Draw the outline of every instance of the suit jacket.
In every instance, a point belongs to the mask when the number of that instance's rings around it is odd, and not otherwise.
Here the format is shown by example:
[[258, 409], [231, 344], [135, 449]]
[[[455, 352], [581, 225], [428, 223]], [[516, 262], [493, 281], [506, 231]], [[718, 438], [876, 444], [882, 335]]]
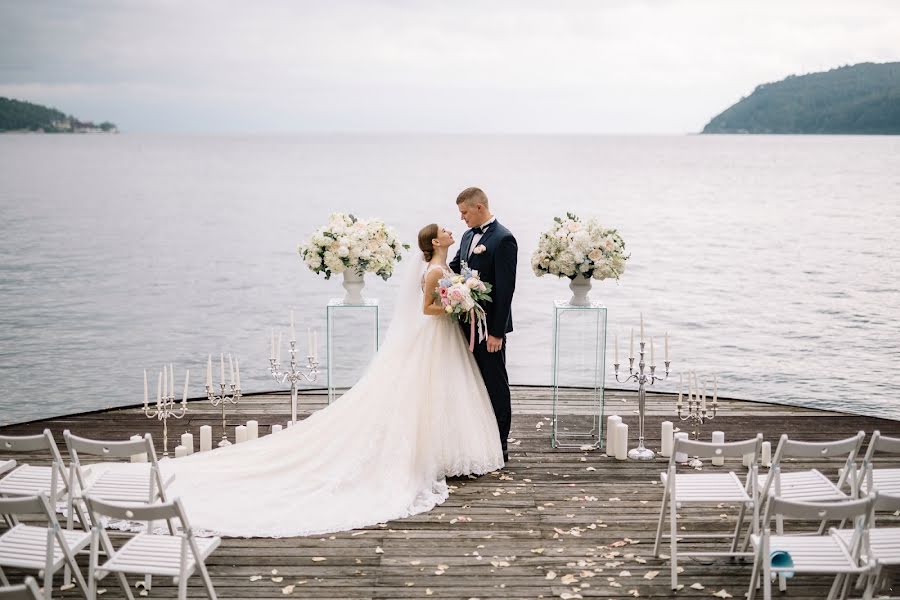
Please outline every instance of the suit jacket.
[[467, 263], [470, 269], [477, 270], [482, 281], [492, 284], [491, 301], [485, 305], [488, 334], [500, 338], [513, 330], [511, 303], [515, 289], [517, 258], [517, 241], [510, 231], [498, 222], [494, 221], [480, 239], [478, 245], [485, 245], [485, 250], [481, 253], [468, 255], [475, 233], [471, 228], [463, 235], [458, 252], [449, 265], [453, 271], [459, 273], [463, 262]]

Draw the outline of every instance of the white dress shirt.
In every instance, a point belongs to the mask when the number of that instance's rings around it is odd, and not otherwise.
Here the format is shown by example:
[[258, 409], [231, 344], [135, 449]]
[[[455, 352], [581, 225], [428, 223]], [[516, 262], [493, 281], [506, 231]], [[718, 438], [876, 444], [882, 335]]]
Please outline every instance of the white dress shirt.
[[[472, 241], [470, 245], [468, 253], [468, 257], [471, 257], [475, 247], [477, 247], [483, 235], [482, 231], [474, 233]], [[494, 223], [496, 221], [496, 217], [493, 217], [480, 226], [483, 229]]]

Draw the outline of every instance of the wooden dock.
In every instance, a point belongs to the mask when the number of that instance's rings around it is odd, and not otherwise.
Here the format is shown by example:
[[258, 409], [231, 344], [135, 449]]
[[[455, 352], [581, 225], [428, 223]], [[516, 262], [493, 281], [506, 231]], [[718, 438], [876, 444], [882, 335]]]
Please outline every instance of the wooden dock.
[[[683, 560], [682, 591], [670, 591], [668, 562], [651, 555], [662, 489], [658, 479], [666, 459], [648, 463], [615, 460], [598, 451], [550, 449], [551, 400], [548, 388], [518, 387], [514, 389], [514, 415], [508, 468], [476, 479], [453, 479], [450, 500], [430, 513], [361, 530], [311, 538], [255, 539], [226, 538], [208, 562], [220, 598], [629, 598], [634, 597], [743, 598], [749, 583], [750, 563], [726, 560]], [[722, 430], [731, 441], [762, 433], [775, 445], [781, 432], [805, 440], [834, 439], [877, 429], [888, 435], [900, 435], [900, 422], [754, 402], [722, 400], [718, 418], [704, 431]], [[3, 427], [2, 434], [29, 434], [49, 427], [62, 447], [62, 430], [100, 439], [125, 439], [136, 433], [151, 432], [161, 454], [161, 424], [147, 419], [135, 407]], [[244, 397], [237, 411], [230, 411], [230, 427], [256, 418], [262, 431], [289, 418], [289, 395], [267, 394]], [[170, 428], [170, 450], [186, 429], [198, 435], [200, 425], [212, 424], [214, 441], [220, 434], [219, 413], [204, 401], [191, 402], [189, 415]], [[736, 514], [733, 506], [725, 506], [683, 511], [699, 530], [731, 531]], [[674, 398], [655, 394], [648, 397], [647, 442], [653, 450], [659, 447], [660, 421], [674, 419]], [[635, 393], [606, 391], [606, 413], [622, 415], [634, 439], [638, 425]], [[831, 579], [797, 576], [789, 585], [786, 598], [825, 598]], [[323, 407], [326, 397], [321, 390], [301, 395], [303, 413]], [[157, 578], [148, 598], [175, 598], [173, 583]], [[831, 476], [840, 465], [824, 461], [791, 464], [816, 467]], [[106, 580], [104, 599], [124, 597], [111, 579]], [[192, 597], [206, 597], [194, 577], [189, 592]], [[15, 456], [19, 462], [46, 463], [46, 457]], [[76, 589], [55, 595], [64, 598], [81, 597]], [[578, 412], [579, 392], [571, 391], [572, 407]], [[587, 417], [575, 416], [566, 426], [582, 425]], [[18, 581], [22, 574], [8, 569], [11, 580]], [[900, 517], [888, 517], [880, 522], [900, 522]], [[725, 466], [740, 469], [739, 461]]]

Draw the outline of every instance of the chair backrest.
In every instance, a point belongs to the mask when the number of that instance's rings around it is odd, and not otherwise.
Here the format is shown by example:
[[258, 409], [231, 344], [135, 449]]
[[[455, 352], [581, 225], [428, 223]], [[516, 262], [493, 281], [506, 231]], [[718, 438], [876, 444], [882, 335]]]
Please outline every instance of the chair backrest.
[[844, 458], [845, 462], [837, 483], [838, 488], [843, 488], [847, 478], [856, 475], [855, 462], [866, 434], [860, 430], [855, 436], [833, 441], [809, 442], [790, 440], [786, 434], [781, 435], [763, 490], [763, 494], [768, 494], [774, 483], [774, 475], [781, 472], [781, 466], [784, 458], [816, 458], [821, 459]]
[[18, 585], [0, 587], [0, 600], [42, 600], [42, 596], [34, 578], [28, 576], [22, 584]]
[[809, 502], [789, 500], [772, 495], [767, 511], [767, 517], [777, 515], [790, 518], [824, 521], [851, 519], [868, 516], [875, 502], [877, 493], [865, 498], [838, 502]]
[[95, 522], [101, 522], [95, 517], [102, 516], [123, 520], [143, 522], [178, 519], [186, 530], [188, 526], [183, 507], [179, 498], [167, 502], [149, 505], [145, 504], [133, 504], [113, 503], [88, 495], [86, 501], [90, 511], [95, 518]]
[[891, 512], [900, 511], [900, 495], [895, 495], [882, 493], [878, 492], [874, 507], [874, 510], [884, 512]]
[[865, 456], [865, 462], [870, 462], [876, 452], [882, 452], [887, 453], [900, 454], [900, 437], [883, 436], [877, 429], [872, 435]]
[[0, 515], [7, 515], [44, 514], [46, 506], [38, 494], [33, 496], [25, 496], [10, 498], [0, 497]]
[[755, 438], [739, 441], [718, 443], [714, 442], [696, 441], [677, 437], [674, 442], [674, 448], [670, 460], [670, 464], [674, 464], [675, 454], [679, 452], [686, 453], [690, 456], [696, 456], [700, 458], [711, 458], [715, 457], [728, 458], [738, 458], [748, 454], [753, 454], [755, 463], [760, 451], [763, 438], [762, 434], [758, 434]]
[[0, 452], [4, 453], [11, 452], [25, 452], [50, 451], [53, 460], [62, 464], [62, 460], [56, 443], [50, 430], [46, 428], [41, 434], [22, 436], [0, 435]]
[[146, 452], [150, 455], [153, 451], [152, 440], [149, 433], [139, 440], [133, 440], [115, 441], [90, 439], [77, 436], [66, 430], [64, 436], [69, 451], [74, 457], [79, 453], [110, 458], [125, 458], [135, 454]]

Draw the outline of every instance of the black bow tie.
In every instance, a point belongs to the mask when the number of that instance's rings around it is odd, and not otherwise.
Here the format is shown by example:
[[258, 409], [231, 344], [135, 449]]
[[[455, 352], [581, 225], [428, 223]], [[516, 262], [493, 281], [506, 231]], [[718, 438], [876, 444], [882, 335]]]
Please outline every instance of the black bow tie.
[[479, 233], [483, 234], [487, 231], [490, 226], [490, 224], [486, 224], [478, 227], [473, 227], [473, 233]]

